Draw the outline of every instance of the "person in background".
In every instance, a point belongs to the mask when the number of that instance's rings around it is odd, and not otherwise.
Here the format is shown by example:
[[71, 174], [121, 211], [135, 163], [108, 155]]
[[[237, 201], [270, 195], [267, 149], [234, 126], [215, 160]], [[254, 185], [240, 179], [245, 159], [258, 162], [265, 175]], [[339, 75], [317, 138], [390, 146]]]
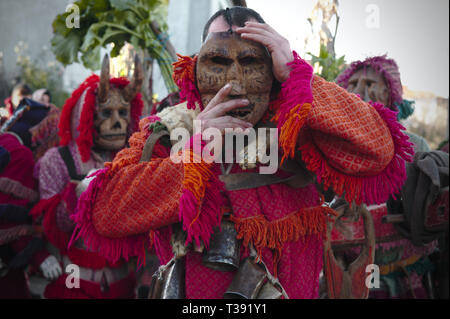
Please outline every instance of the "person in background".
[[[397, 118], [399, 121], [407, 119], [414, 111], [413, 107], [415, 102], [403, 99], [403, 89], [399, 69], [395, 60], [387, 58], [385, 54], [384, 56], [376, 56], [368, 58], [363, 61], [355, 61], [337, 77], [336, 82], [341, 86], [351, 92], [359, 95], [365, 101], [371, 101], [380, 103], [397, 113]], [[414, 145], [415, 153], [422, 151], [429, 151], [430, 147], [424, 138], [411, 132], [405, 131]]]
[[12, 116], [15, 110], [19, 105], [23, 98], [28, 97], [26, 98], [31, 98], [32, 92], [32, 91], [29, 87], [29, 86], [23, 83], [18, 83], [20, 84], [15, 85], [12, 91], [11, 96], [5, 99], [4, 102], [5, 106], [5, 110], [2, 115], [1, 120], [0, 126], [1, 125]]

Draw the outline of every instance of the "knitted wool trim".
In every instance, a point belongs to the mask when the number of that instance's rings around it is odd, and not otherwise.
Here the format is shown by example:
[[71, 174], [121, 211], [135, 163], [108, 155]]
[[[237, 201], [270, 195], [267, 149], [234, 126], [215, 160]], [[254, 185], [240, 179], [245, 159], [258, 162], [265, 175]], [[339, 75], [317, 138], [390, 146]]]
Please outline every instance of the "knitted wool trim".
[[275, 104], [277, 108], [276, 113], [272, 120], [277, 121], [277, 125], [280, 132], [279, 143], [283, 151], [282, 163], [288, 156], [293, 158], [294, 156], [297, 140], [300, 130], [304, 124], [309, 113], [312, 107], [313, 99], [311, 84], [313, 76], [313, 68], [293, 50], [294, 60], [287, 64], [291, 69], [289, 77], [282, 85], [282, 89], [278, 100]]
[[201, 110], [203, 110], [203, 107], [200, 96], [195, 83], [195, 68], [197, 60], [197, 55], [193, 58], [187, 56], [183, 56], [177, 53], [178, 61], [173, 63], [173, 74], [172, 76], [174, 81], [180, 90], [180, 102], [187, 101], [187, 109], [195, 109], [197, 102]]
[[145, 252], [146, 248], [149, 244], [149, 239], [147, 235], [143, 234], [141, 235], [129, 236], [125, 238], [108, 238], [100, 235], [97, 231], [92, 221], [92, 211], [98, 190], [102, 188], [104, 182], [107, 177], [109, 168], [105, 168], [94, 173], [88, 177], [95, 177], [90, 183], [86, 191], [81, 194], [74, 214], [70, 218], [75, 222], [76, 226], [69, 243], [69, 248], [78, 238], [82, 237], [86, 246], [90, 249], [99, 253], [114, 264], [123, 256], [127, 261], [130, 256], [138, 256], [138, 266], [145, 264]]
[[[91, 249], [98, 252], [103, 256], [114, 263], [118, 261], [120, 257], [124, 257], [127, 261], [130, 256], [138, 256], [138, 265], [145, 263], [145, 248], [150, 248], [153, 242], [152, 237], [144, 234], [140, 235], [128, 236], [124, 238], [112, 238], [103, 236], [99, 234], [94, 225], [92, 219], [92, 212], [98, 191], [102, 188], [105, 181], [113, 176], [115, 172], [127, 166], [139, 162], [141, 152], [136, 153], [132, 149], [138, 149], [142, 150], [150, 132], [148, 128], [150, 124], [160, 119], [154, 115], [143, 119], [139, 122], [140, 130], [132, 135], [129, 140], [130, 148], [125, 148], [118, 153], [113, 162], [109, 162], [105, 163], [105, 168], [91, 175], [95, 177], [89, 185], [86, 191], [81, 194], [75, 213], [70, 218], [75, 222], [76, 227], [69, 245], [82, 236], [86, 245]], [[156, 156], [168, 156], [167, 151], [157, 143], [155, 146], [153, 154]]]
[[196, 154], [190, 147], [184, 151], [184, 169], [183, 190], [180, 203], [179, 217], [183, 224], [183, 228], [187, 233], [186, 245], [194, 239], [196, 244], [200, 246], [200, 239], [208, 248], [210, 236], [213, 232], [213, 228], [220, 224], [222, 214], [221, 209], [224, 200], [220, 192], [223, 190], [224, 184], [217, 178], [220, 173], [213, 163], [207, 163]]
[[329, 207], [320, 205], [306, 208], [302, 208], [290, 214], [283, 218], [269, 222], [263, 215], [259, 215], [247, 218], [238, 218], [232, 215], [230, 218], [235, 224], [236, 229], [238, 233], [237, 239], [243, 239], [243, 246], [247, 248], [250, 243], [255, 247], [259, 258], [261, 258], [263, 248], [274, 249], [274, 274], [277, 275], [276, 267], [282, 252], [283, 247], [286, 242], [296, 241], [305, 236], [312, 235], [317, 235], [326, 240], [327, 227], [327, 223], [338, 214]]
[[[61, 139], [60, 145], [67, 145], [73, 137], [71, 130], [72, 112], [76, 104], [81, 97], [86, 89], [86, 94], [77, 129], [80, 133], [76, 140], [77, 145], [83, 162], [89, 161], [90, 156], [90, 152], [93, 145], [94, 131], [94, 117], [96, 106], [96, 91], [100, 79], [98, 75], [93, 74], [89, 77], [74, 91], [69, 99], [67, 99], [63, 107], [58, 127], [59, 131], [58, 133]], [[128, 131], [128, 135], [137, 130], [140, 116], [144, 105], [142, 99], [141, 93], [138, 93], [130, 103], [130, 113], [131, 119]], [[119, 78], [111, 78], [109, 83], [117, 87], [123, 88], [129, 84], [128, 79], [121, 77]]]
[[382, 104], [370, 102], [389, 128], [394, 144], [394, 156], [390, 162], [383, 171], [375, 176], [352, 176], [339, 172], [328, 164], [320, 152], [310, 140], [300, 147], [302, 159], [306, 164], [308, 169], [316, 174], [319, 184], [323, 182], [325, 191], [330, 187], [340, 196], [344, 195], [346, 200], [351, 203], [354, 199], [358, 205], [362, 203], [369, 204], [380, 204], [386, 202], [391, 194], [394, 196], [399, 193], [403, 184], [406, 179], [406, 172], [405, 161], [411, 162], [414, 153], [413, 148], [413, 144], [409, 142], [408, 136], [403, 133], [404, 128], [396, 119], [397, 113], [383, 106]]

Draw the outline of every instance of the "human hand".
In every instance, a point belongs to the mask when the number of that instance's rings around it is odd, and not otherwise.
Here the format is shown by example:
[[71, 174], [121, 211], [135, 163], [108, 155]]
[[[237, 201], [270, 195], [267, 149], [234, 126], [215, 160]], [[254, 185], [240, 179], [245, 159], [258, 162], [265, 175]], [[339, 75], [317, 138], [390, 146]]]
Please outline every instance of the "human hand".
[[231, 84], [227, 84], [219, 90], [212, 100], [208, 104], [202, 112], [198, 115], [196, 119], [201, 121], [202, 130], [209, 128], [216, 128], [220, 130], [223, 135], [226, 128], [240, 128], [244, 130], [253, 126], [253, 124], [225, 114], [235, 108], [247, 106], [250, 102], [246, 99], [233, 99], [225, 101], [227, 96], [231, 93], [232, 86]]
[[40, 268], [45, 278], [49, 280], [54, 280], [58, 278], [62, 273], [62, 269], [57, 259], [52, 255], [50, 255], [41, 263]]
[[274, 75], [277, 80], [282, 83], [288, 79], [291, 70], [287, 63], [292, 62], [294, 58], [289, 42], [286, 38], [283, 37], [267, 24], [247, 21], [245, 27], [237, 28], [236, 32], [240, 34], [242, 38], [259, 42], [267, 48], [272, 57]]

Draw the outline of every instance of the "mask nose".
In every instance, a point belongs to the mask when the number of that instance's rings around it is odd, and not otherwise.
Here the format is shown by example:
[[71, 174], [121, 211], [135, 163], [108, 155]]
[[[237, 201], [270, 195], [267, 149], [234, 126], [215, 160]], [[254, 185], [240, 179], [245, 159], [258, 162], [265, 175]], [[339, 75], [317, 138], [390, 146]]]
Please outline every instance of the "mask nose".
[[120, 122], [120, 117], [118, 113], [119, 112], [115, 110], [112, 115], [112, 119], [111, 119], [114, 124], [112, 128], [115, 129], [120, 129], [122, 128]]
[[233, 63], [228, 71], [228, 81], [232, 86], [231, 93], [230, 91], [230, 96], [244, 96], [247, 94], [244, 83], [244, 78], [243, 73], [241, 68], [237, 63]]
[[353, 92], [353, 93], [358, 94], [360, 95], [361, 99], [365, 100], [363, 101], [368, 101], [368, 88], [365, 82], [366, 81], [361, 80], [359, 81], [358, 81], [357, 85]]

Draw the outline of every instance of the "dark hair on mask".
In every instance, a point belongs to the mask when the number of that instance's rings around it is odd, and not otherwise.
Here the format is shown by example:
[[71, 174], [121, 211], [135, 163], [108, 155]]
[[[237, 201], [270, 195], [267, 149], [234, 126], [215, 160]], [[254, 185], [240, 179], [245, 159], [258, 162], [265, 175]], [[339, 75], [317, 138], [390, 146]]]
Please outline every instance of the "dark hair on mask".
[[205, 25], [203, 32], [202, 38], [202, 42], [204, 42], [208, 34], [211, 23], [219, 17], [222, 16], [227, 23], [228, 23], [231, 29], [231, 25], [235, 25], [239, 27], [244, 27], [246, 22], [251, 19], [255, 19], [258, 23], [265, 23], [261, 16], [255, 11], [251, 9], [244, 7], [236, 6], [231, 8], [223, 9], [218, 11], [209, 19]]

